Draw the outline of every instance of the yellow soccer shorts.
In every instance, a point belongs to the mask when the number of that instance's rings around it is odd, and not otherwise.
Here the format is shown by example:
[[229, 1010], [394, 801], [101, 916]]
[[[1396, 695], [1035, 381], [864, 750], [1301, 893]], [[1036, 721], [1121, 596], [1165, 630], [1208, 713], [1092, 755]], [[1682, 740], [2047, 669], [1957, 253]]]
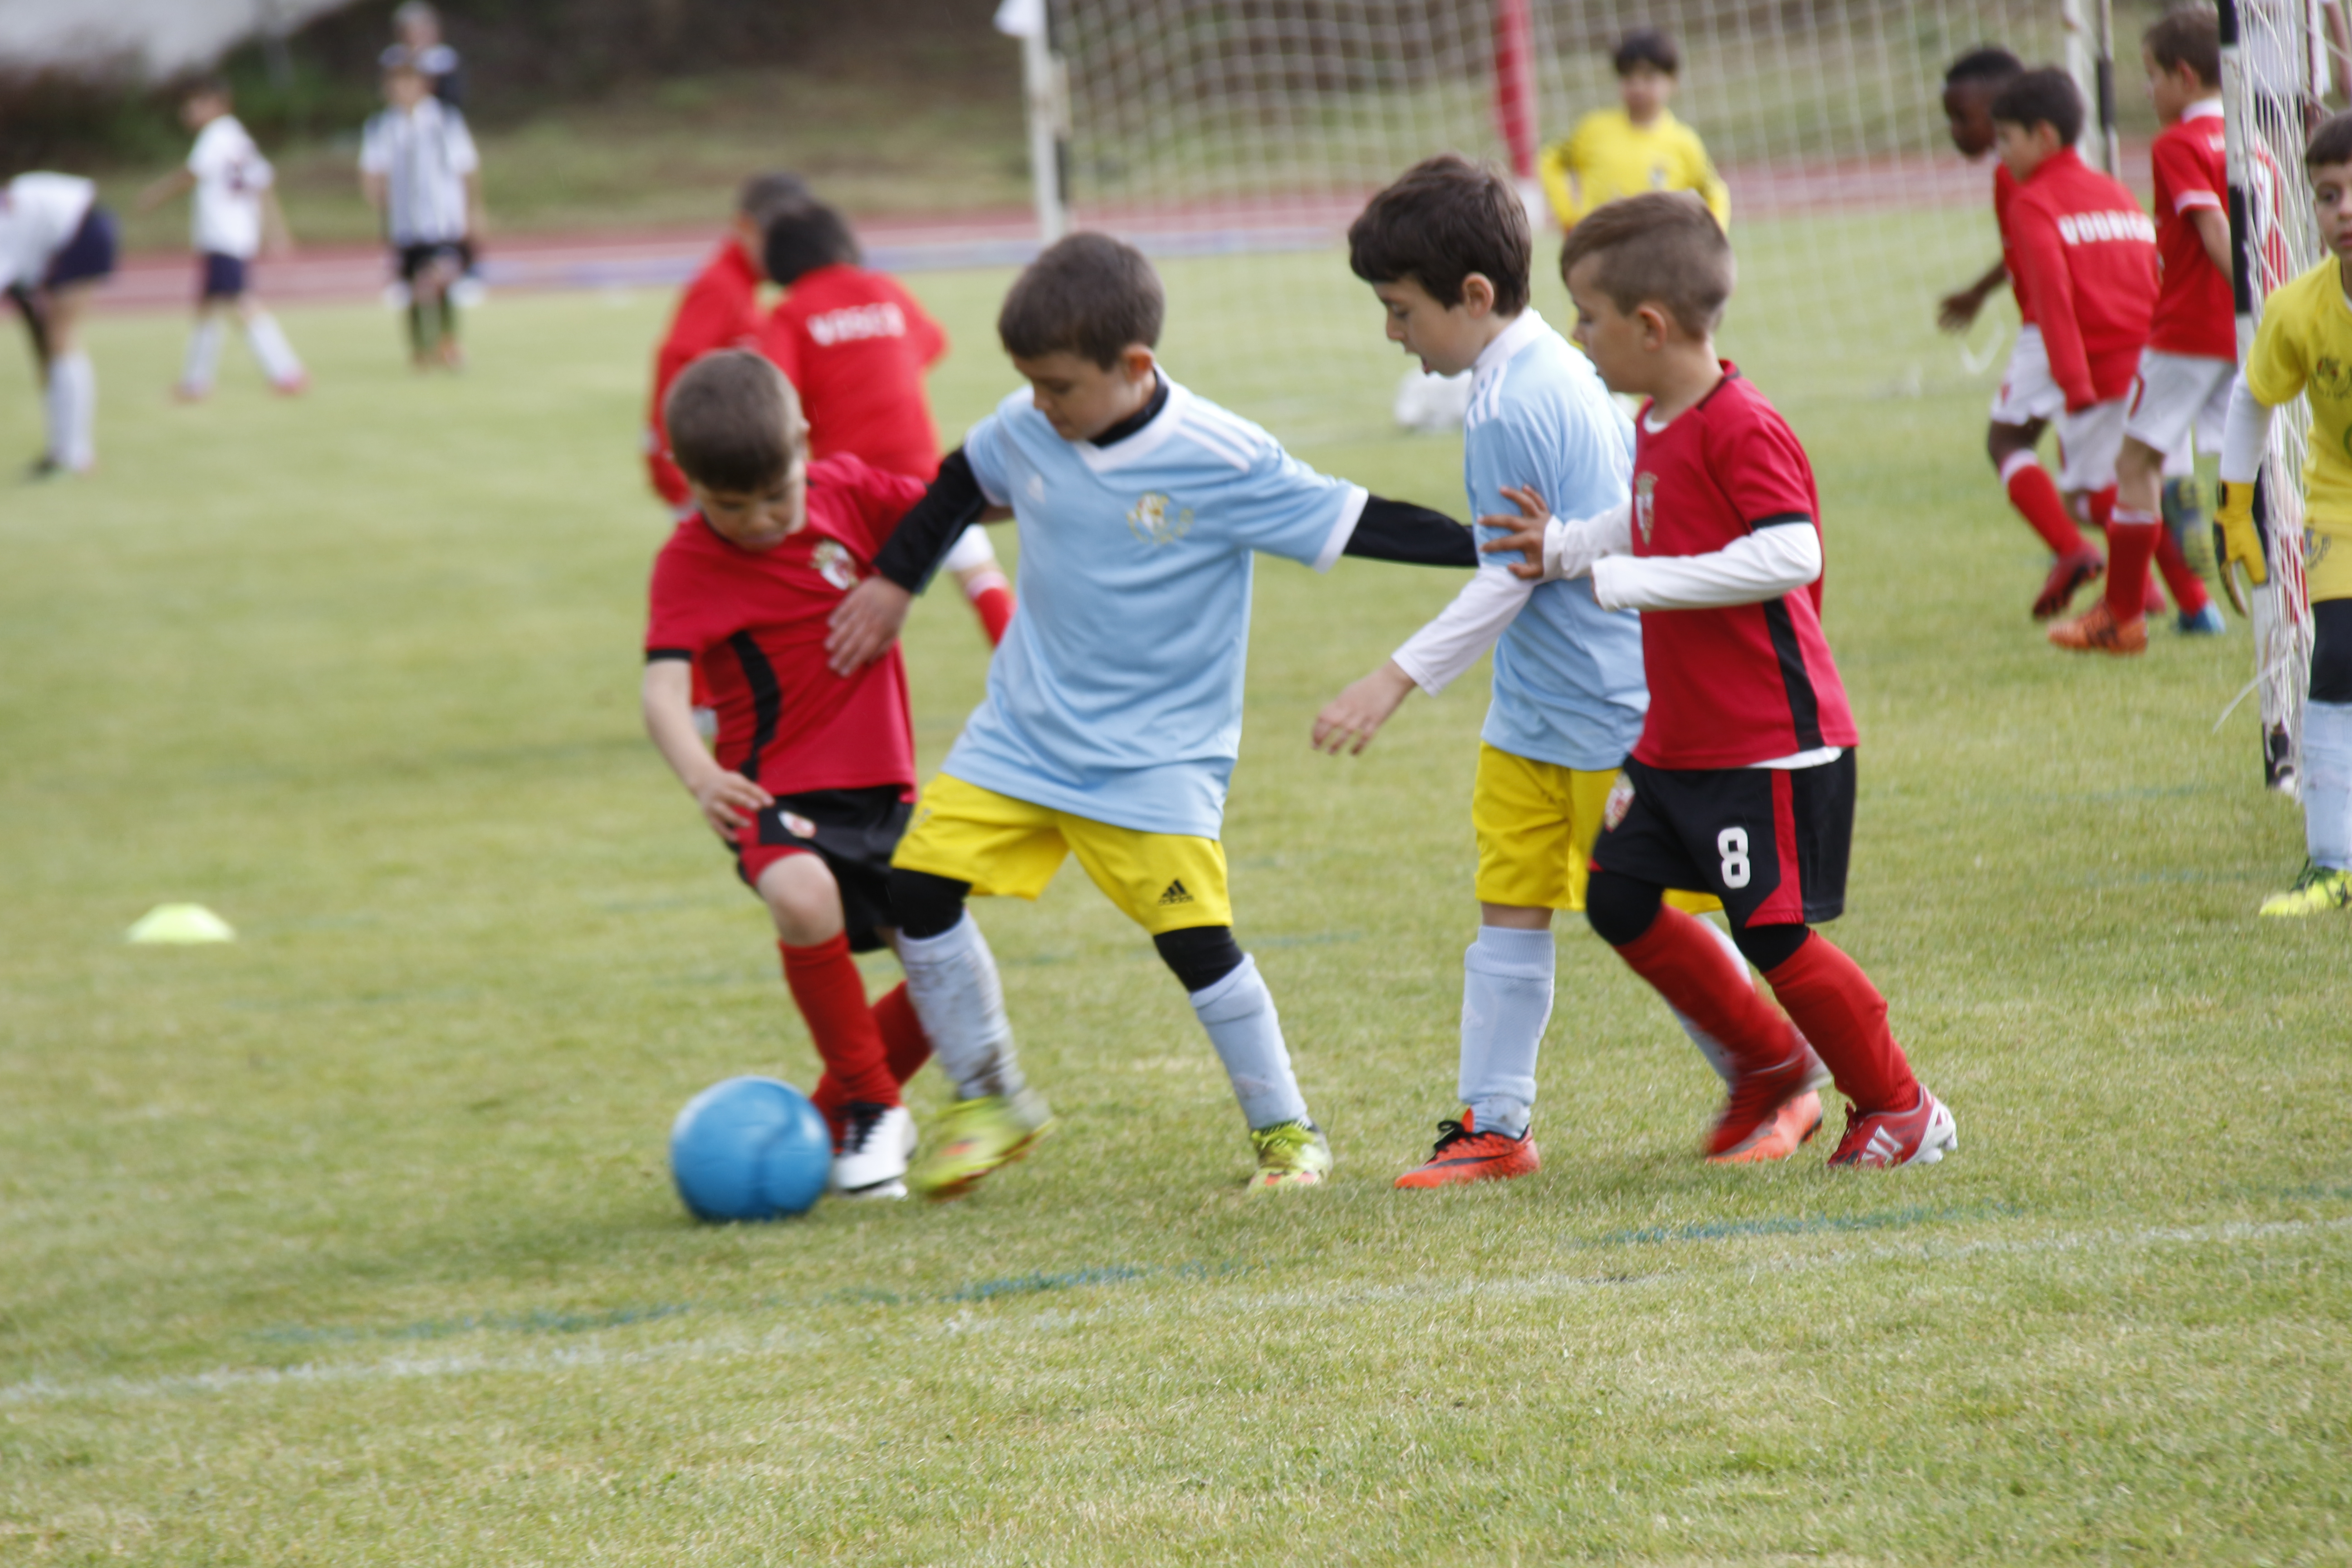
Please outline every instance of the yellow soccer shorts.
[[[1619, 775], [1617, 770], [1585, 771], [1525, 758], [1482, 742], [1474, 787], [1473, 819], [1478, 855], [1475, 894], [1481, 903], [1582, 911], [1592, 848], [1600, 830], [1607, 798]], [[1666, 902], [1694, 914], [1720, 909], [1720, 902], [1710, 894], [1669, 890]]]
[[1090, 879], [1118, 909], [1153, 935], [1182, 929], [1233, 924], [1225, 859], [1219, 841], [1206, 837], [1155, 833], [1116, 826], [1004, 795], [942, 773], [923, 788], [909, 828], [894, 853], [893, 866], [971, 883], [974, 895], [1037, 899], [1066, 857], [1074, 854]]

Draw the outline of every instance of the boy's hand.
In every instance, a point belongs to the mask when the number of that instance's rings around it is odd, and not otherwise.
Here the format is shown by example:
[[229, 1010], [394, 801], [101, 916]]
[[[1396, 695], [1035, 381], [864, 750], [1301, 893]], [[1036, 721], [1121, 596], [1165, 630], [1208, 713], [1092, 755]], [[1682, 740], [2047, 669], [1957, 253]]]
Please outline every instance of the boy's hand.
[[898, 635], [913, 596], [896, 584], [879, 575], [866, 578], [845, 596], [831, 616], [825, 652], [832, 669], [845, 678], [881, 656]]
[[707, 821], [722, 838], [730, 841], [757, 812], [774, 805], [774, 797], [761, 786], [740, 773], [715, 767], [689, 787]]
[[1979, 315], [1988, 296], [1985, 290], [1971, 286], [1945, 297], [1938, 302], [1937, 325], [1944, 332], [1956, 334], [1965, 331]]
[[1347, 688], [1319, 712], [1313, 726], [1312, 743], [1315, 749], [1334, 755], [1360, 753], [1415, 686], [1415, 682], [1392, 659]]
[[1519, 508], [1520, 516], [1493, 515], [1479, 517], [1477, 527], [1510, 530], [1506, 535], [1479, 545], [1483, 552], [1520, 552], [1521, 560], [1507, 563], [1510, 571], [1521, 579], [1532, 581], [1543, 579], [1546, 529], [1549, 521], [1549, 507], [1532, 488], [1504, 487], [1500, 493]]

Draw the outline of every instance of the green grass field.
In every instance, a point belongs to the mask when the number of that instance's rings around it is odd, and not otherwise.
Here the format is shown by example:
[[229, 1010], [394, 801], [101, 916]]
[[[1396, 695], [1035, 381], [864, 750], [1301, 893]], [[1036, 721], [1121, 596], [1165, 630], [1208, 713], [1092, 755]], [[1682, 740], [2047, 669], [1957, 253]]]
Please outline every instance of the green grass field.
[[[2042, 565], [1980, 458], [1981, 384], [1786, 398], [1820, 469], [1830, 545], [1829, 624], [1865, 732], [1851, 913], [1832, 930], [1891, 996], [1897, 1032], [1960, 1121], [1956, 1159], [1895, 1174], [1705, 1168], [1693, 1156], [1717, 1087], [1651, 994], [1589, 933], [1563, 934], [1535, 1179], [1435, 1195], [1391, 1191], [1452, 1103], [1460, 952], [1475, 924], [1467, 804], [1483, 681], [1410, 705], [1364, 759], [1310, 754], [1311, 713], [1445, 600], [1454, 578], [1369, 563], [1260, 569], [1246, 742], [1226, 827], [1243, 938], [1266, 970], [1340, 1173], [1323, 1192], [1247, 1202], [1247, 1146], [1213, 1056], [1149, 944], [1072, 871], [1038, 905], [981, 904], [1032, 1074], [1064, 1117], [1055, 1140], [960, 1205], [838, 1205], [772, 1227], [689, 1224], [663, 1168], [668, 1118], [700, 1086], [739, 1070], [814, 1076], [761, 916], [636, 728], [644, 568], [664, 531], [634, 458], [645, 369], [663, 300], [515, 297], [478, 314], [466, 378], [412, 379], [381, 310], [288, 310], [317, 391], [283, 404], [239, 361], [209, 405], [172, 407], [178, 317], [102, 318], [103, 473], [0, 498], [0, 1562], [203, 1563], [2339, 1563], [2352, 1557], [2352, 1178], [2346, 925], [2256, 923], [2253, 908], [2299, 861], [2298, 816], [2260, 792], [2252, 718], [2212, 723], [2248, 670], [2245, 632], [2123, 663], [2066, 661], [2025, 620]], [[1459, 509], [1457, 444], [1385, 433], [1387, 385], [1296, 360], [1291, 395], [1331, 436], [1301, 455], [1389, 492]], [[982, 649], [967, 612], [935, 595], [908, 636], [921, 751], [935, 764], [982, 689]], [[943, 428], [959, 430], [1008, 386], [987, 331], [1002, 274], [916, 279], [961, 345], [934, 386]], [[231, 947], [126, 947], [122, 929], [162, 900], [203, 900], [239, 927]], [[0, 430], [29, 457], [37, 413], [21, 368], [0, 378]], [[1812, 384], [1791, 347], [1758, 374]]]

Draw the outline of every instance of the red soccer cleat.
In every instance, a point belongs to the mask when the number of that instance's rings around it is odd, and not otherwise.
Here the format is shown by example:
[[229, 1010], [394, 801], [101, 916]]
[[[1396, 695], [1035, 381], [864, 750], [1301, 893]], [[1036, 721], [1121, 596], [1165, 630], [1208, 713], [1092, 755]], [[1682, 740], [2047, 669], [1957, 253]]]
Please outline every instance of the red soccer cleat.
[[2074, 592], [2105, 574], [2105, 563], [2095, 550], [2087, 549], [2062, 555], [2055, 561], [2042, 588], [2032, 605], [2032, 615], [2036, 621], [2048, 620], [2064, 612]]
[[1708, 1157], [1708, 1164], [1733, 1164], [1770, 1163], [1788, 1159], [1814, 1136], [1823, 1122], [1823, 1115], [1819, 1094], [1810, 1088], [1782, 1103], [1770, 1121], [1759, 1127], [1748, 1139], [1735, 1148]]
[[1533, 1173], [1539, 1169], [1538, 1151], [1530, 1135], [1515, 1138], [1497, 1132], [1475, 1132], [1474, 1112], [1465, 1109], [1461, 1120], [1440, 1121], [1441, 1135], [1428, 1162], [1395, 1179], [1396, 1188], [1425, 1188], [1509, 1178]]
[[[1801, 1038], [1794, 1052], [1778, 1067], [1741, 1076], [1731, 1089], [1707, 1143], [1706, 1155], [1710, 1161], [1726, 1160], [1774, 1129], [1783, 1110], [1809, 1094], [1824, 1077], [1820, 1061]], [[1818, 1123], [1818, 1096], [1810, 1096], [1815, 1100], [1814, 1116]]]
[[1849, 1108], [1846, 1131], [1828, 1163], [1874, 1168], [1888, 1168], [1913, 1163], [1932, 1164], [1957, 1149], [1956, 1121], [1947, 1108], [1921, 1085], [1916, 1103], [1910, 1110], [1861, 1114]]

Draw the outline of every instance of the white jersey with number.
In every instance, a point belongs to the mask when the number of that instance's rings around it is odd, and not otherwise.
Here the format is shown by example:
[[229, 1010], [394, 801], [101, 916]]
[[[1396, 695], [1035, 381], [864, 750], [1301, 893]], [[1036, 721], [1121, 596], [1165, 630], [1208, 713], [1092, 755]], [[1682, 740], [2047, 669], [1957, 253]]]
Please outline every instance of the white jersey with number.
[[0, 289], [19, 284], [36, 288], [43, 282], [52, 260], [71, 240], [94, 205], [96, 189], [91, 180], [47, 172], [21, 174], [0, 187]]
[[195, 181], [192, 207], [192, 238], [196, 251], [251, 260], [259, 249], [263, 226], [262, 194], [274, 181], [274, 170], [234, 116], [223, 115], [208, 122], [198, 134], [185, 166]]
[[385, 109], [366, 122], [360, 162], [361, 171], [385, 179], [388, 237], [394, 246], [448, 244], [465, 238], [467, 227], [466, 176], [478, 170], [478, 153], [461, 113], [428, 97], [409, 110]]

